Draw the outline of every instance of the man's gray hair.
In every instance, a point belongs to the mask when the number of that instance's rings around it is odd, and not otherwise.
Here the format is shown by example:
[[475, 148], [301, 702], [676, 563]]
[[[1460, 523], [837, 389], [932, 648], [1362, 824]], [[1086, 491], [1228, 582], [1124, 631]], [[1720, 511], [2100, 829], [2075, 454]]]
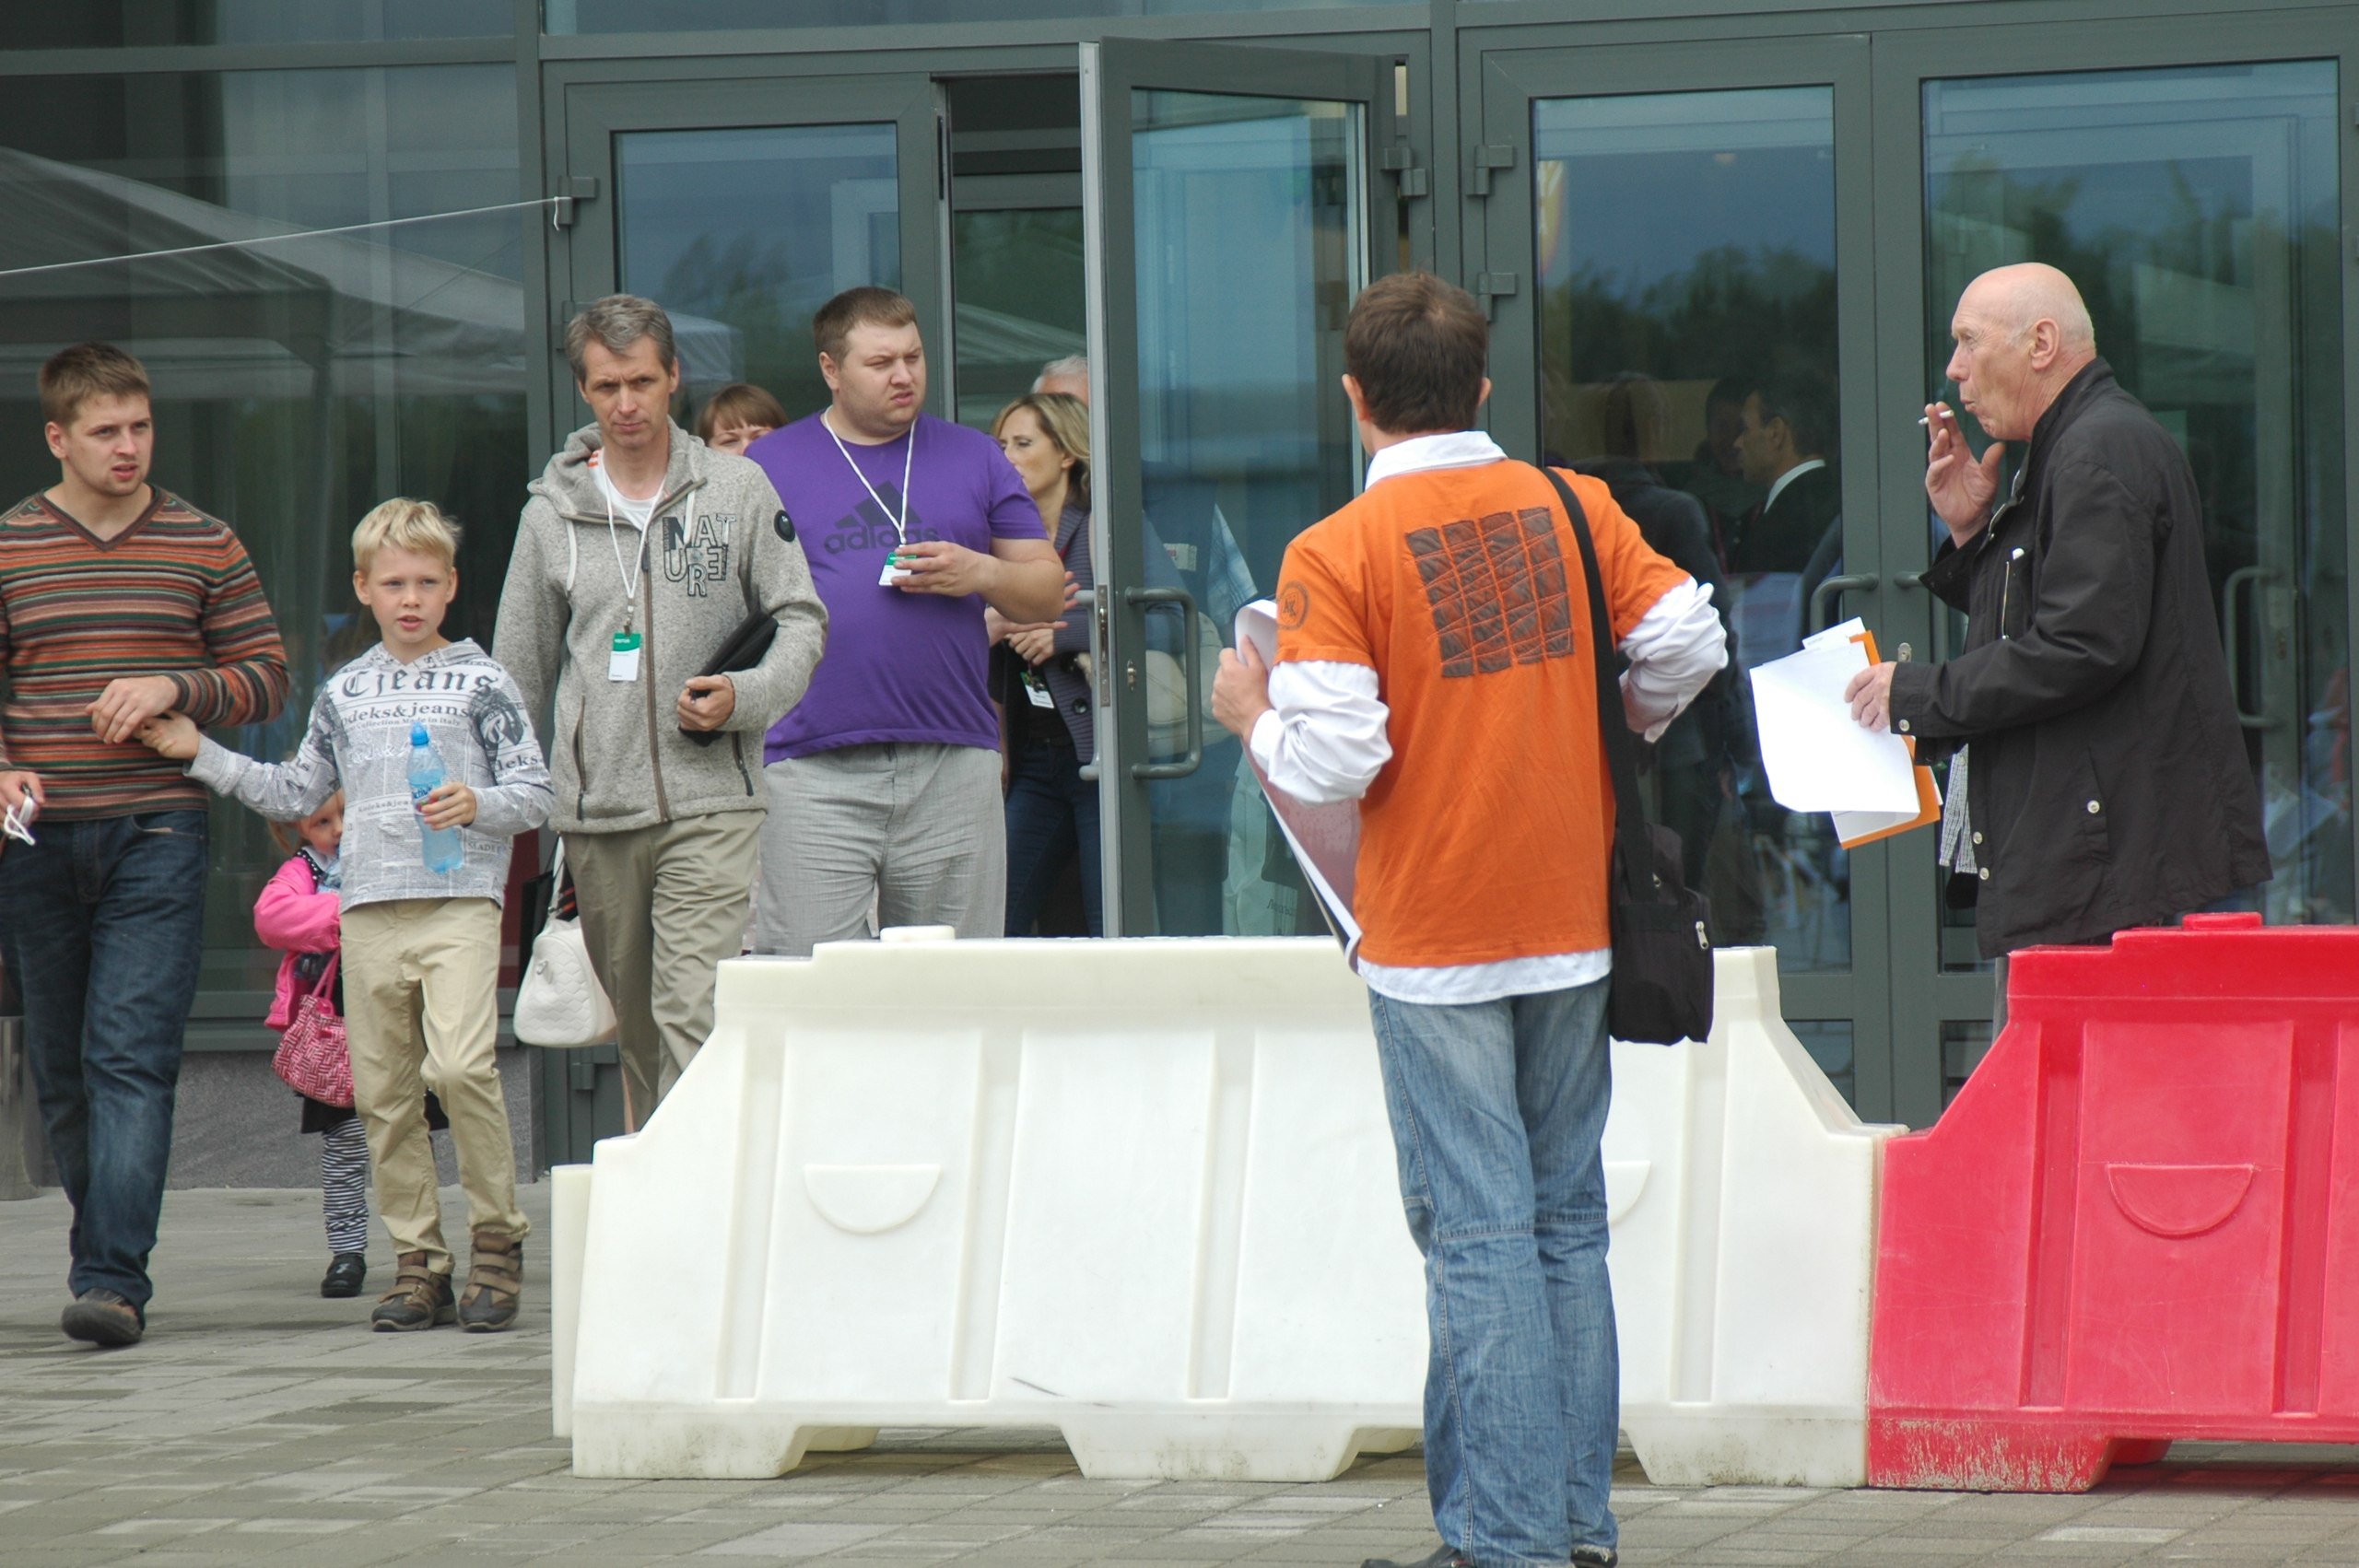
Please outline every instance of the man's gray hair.
[[1053, 380], [1074, 379], [1087, 383], [1090, 379], [1089, 361], [1085, 354], [1073, 354], [1053, 360], [1043, 366], [1031, 389], [1035, 392], [1042, 392], [1046, 383]]
[[619, 293], [594, 301], [574, 316], [566, 328], [564, 348], [578, 386], [586, 380], [586, 348], [593, 339], [613, 355], [627, 355], [641, 338], [654, 342], [663, 368], [668, 371], [677, 365], [673, 326], [663, 308], [650, 299]]

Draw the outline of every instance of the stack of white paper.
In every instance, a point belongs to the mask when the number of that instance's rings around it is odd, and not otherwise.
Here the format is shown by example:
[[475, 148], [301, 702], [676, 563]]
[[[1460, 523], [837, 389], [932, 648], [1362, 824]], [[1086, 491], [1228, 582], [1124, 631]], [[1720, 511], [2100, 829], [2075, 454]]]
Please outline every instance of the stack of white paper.
[[1915, 818], [1920, 808], [1911, 751], [1900, 735], [1864, 729], [1854, 719], [1843, 693], [1852, 678], [1870, 666], [1860, 621], [1855, 618], [1807, 638], [1799, 651], [1751, 670], [1761, 756], [1774, 799], [1794, 812], [1897, 813], [1904, 820]]

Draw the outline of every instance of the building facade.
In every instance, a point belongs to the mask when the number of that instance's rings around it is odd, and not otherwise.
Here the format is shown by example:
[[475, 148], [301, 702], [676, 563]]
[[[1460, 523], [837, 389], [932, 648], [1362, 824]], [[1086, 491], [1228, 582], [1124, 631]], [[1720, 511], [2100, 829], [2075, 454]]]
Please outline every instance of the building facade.
[[[1049, 359], [1090, 355], [1098, 511], [1109, 924], [1127, 933], [1318, 931], [1320, 916], [1217, 728], [1152, 723], [1135, 673], [1151, 615], [1201, 614], [1225, 628], [1239, 600], [1269, 591], [1286, 540], [1354, 492], [1361, 462], [1335, 382], [1351, 295], [1383, 271], [1427, 265], [1481, 295], [1495, 317], [1491, 427], [1511, 452], [1599, 470], [1661, 517], [1660, 544], [1714, 575], [1746, 666], [1853, 614], [1903, 657], [1940, 658], [1962, 630], [1917, 584], [1936, 538], [1921, 496], [1921, 404], [1942, 394], [1949, 310], [1967, 277], [2009, 260], [2051, 261], [2081, 283], [2113, 367], [2185, 445], [2204, 492], [2214, 590], [2277, 872], [2262, 900], [2271, 920], [2353, 920], [2350, 526], [2359, 297], [2359, 4], [2219, 0], [1446, 0], [1390, 6], [1160, 0], [110, 0], [12, 10], [0, 41], [0, 489], [50, 484], [32, 376], [58, 345], [104, 336], [143, 357], [158, 384], [158, 481], [234, 522], [258, 561], [299, 677], [286, 719], [225, 739], [259, 756], [291, 748], [314, 683], [374, 634], [347, 590], [349, 526], [385, 495], [431, 497], [468, 524], [457, 628], [487, 639], [524, 483], [583, 413], [557, 343], [573, 304], [621, 288], [660, 298], [680, 323], [688, 405], [735, 379], [765, 384], [798, 415], [824, 397], [806, 333], [811, 308], [851, 283], [892, 283], [918, 301], [933, 357], [934, 411], [981, 425]], [[1924, 832], [1848, 852], [1763, 790], [1741, 680], [1731, 678], [1656, 751], [1649, 784], [1732, 940], [1775, 943], [1794, 1026], [1862, 1113], [1923, 1125], [1989, 1043], [1989, 984]], [[271, 966], [251, 940], [250, 904], [278, 856], [259, 821], [221, 809], [195, 1062], [257, 1049]], [[610, 1073], [585, 1058], [537, 1070], [547, 1153], [560, 1156], [612, 1116]], [[1188, 592], [1146, 591], [1146, 518]]]

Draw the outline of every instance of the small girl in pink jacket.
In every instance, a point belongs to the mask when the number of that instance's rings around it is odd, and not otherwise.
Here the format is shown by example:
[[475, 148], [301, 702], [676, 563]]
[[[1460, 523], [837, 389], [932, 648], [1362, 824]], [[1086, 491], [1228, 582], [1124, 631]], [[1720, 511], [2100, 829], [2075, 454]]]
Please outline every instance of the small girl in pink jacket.
[[[273, 824], [273, 835], [295, 852], [261, 893], [253, 912], [257, 935], [268, 946], [284, 952], [266, 1026], [283, 1032], [294, 1019], [298, 1002], [313, 989], [339, 947], [340, 860], [345, 801], [338, 791], [311, 815], [292, 825]], [[303, 1102], [301, 1131], [324, 1135], [320, 1156], [323, 1219], [333, 1258], [320, 1287], [323, 1297], [344, 1298], [358, 1295], [366, 1275], [369, 1161], [363, 1129], [354, 1110], [299, 1096]], [[331, 993], [341, 1012], [341, 977]]]

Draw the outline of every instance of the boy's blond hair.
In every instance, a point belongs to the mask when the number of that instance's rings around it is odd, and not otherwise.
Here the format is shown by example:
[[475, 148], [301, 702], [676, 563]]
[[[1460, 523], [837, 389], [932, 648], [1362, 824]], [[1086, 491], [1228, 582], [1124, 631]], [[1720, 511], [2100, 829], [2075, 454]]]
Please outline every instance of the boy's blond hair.
[[454, 570], [460, 537], [460, 528], [430, 502], [397, 497], [381, 503], [363, 518], [351, 535], [356, 571], [367, 575], [378, 552], [388, 547], [430, 556]]

